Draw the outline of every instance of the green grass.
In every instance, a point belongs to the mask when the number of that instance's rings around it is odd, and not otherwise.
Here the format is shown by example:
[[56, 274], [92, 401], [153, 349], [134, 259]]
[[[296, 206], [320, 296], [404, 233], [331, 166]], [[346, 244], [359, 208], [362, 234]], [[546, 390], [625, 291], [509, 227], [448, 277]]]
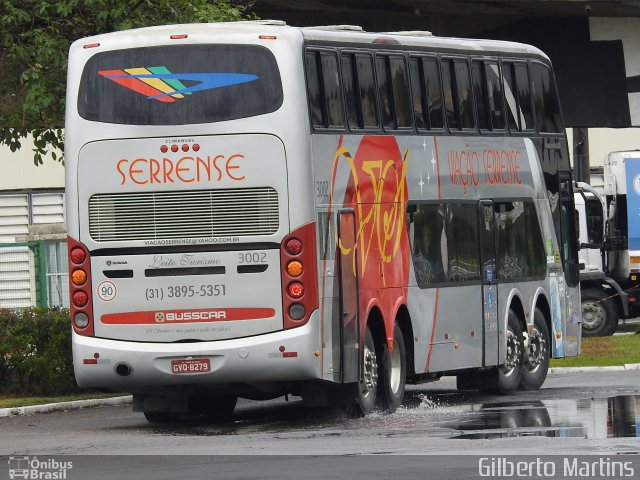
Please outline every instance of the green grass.
[[640, 334], [631, 334], [627, 335], [619, 335], [607, 337], [599, 337], [583, 338], [582, 343], [582, 347], [580, 356], [561, 359], [552, 359], [551, 363], [551, 367], [571, 367], [594, 366], [621, 366], [628, 364], [640, 363]]
[[41, 397], [31, 397], [7, 395], [0, 395], [0, 408], [10, 408], [34, 405], [38, 405], [78, 400], [100, 398], [107, 398], [125, 395], [121, 393], [110, 393], [86, 392], [72, 395]]

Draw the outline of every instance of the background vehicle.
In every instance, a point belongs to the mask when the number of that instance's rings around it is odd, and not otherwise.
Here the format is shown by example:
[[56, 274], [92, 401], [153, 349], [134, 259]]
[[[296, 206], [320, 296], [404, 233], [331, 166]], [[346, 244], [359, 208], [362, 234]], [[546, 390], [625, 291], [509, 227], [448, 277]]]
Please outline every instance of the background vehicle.
[[640, 282], [639, 278], [640, 268], [640, 152], [634, 151], [609, 153], [603, 163], [602, 173], [592, 172], [593, 187], [579, 182], [575, 199], [580, 226], [579, 234], [581, 246], [580, 252], [583, 324], [584, 336], [614, 334], [620, 319], [633, 318], [640, 315]]
[[578, 271], [572, 182], [561, 114], [549, 59], [536, 48], [515, 43], [437, 38], [425, 32], [367, 33], [356, 27], [292, 28], [275, 21], [162, 26], [77, 40], [70, 52], [66, 131], [67, 195], [75, 378], [81, 386], [104, 387], [134, 392], [134, 407], [153, 421], [171, 420], [183, 414], [229, 417], [239, 396], [259, 399], [294, 393], [310, 403], [347, 403], [366, 414], [376, 408], [392, 411], [402, 403], [405, 383], [435, 380], [445, 374], [458, 376], [460, 386], [512, 392], [518, 388], [537, 389], [544, 383], [550, 356], [576, 356], [580, 347]]

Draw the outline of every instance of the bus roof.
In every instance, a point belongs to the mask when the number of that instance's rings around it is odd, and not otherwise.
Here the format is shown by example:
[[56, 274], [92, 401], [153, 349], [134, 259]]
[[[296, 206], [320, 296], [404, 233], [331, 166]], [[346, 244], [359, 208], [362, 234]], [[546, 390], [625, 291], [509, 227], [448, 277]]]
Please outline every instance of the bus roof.
[[[159, 35], [158, 40], [168, 33], [172, 35], [206, 35], [216, 32], [267, 35], [290, 35], [299, 32], [305, 41], [350, 44], [383, 44], [413, 47], [468, 51], [511, 53], [515, 55], [535, 55], [548, 60], [547, 55], [537, 48], [526, 44], [506, 41], [447, 37], [436, 36], [427, 31], [365, 32], [362, 27], [351, 25], [335, 25], [304, 27], [287, 26], [285, 22], [278, 20], [257, 20], [251, 21], [165, 25], [121, 31], [98, 35], [77, 40], [74, 44], [90, 45], [96, 42], [111, 40], [126, 40], [130, 45], [133, 34]], [[77, 49], [80, 45], [74, 45]]]

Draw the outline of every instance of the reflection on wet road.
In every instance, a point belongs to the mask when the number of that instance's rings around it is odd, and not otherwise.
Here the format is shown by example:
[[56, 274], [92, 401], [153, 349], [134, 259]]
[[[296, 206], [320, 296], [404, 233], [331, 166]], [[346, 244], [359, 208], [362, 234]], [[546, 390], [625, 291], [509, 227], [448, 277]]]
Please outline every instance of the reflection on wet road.
[[319, 436], [332, 437], [358, 435], [358, 431], [364, 430], [391, 437], [410, 431], [421, 431], [432, 437], [455, 439], [485, 439], [534, 436], [598, 439], [621, 437], [640, 437], [640, 395], [623, 395], [601, 398], [525, 400], [482, 402], [483, 396], [458, 392], [431, 394], [407, 392], [405, 405], [392, 415], [374, 414], [365, 418], [354, 419], [348, 413], [337, 409], [304, 407], [298, 399], [270, 408], [267, 415], [263, 408], [245, 408], [238, 411], [234, 421], [223, 425], [206, 424], [196, 420], [178, 425], [146, 426], [141, 428], [160, 434], [199, 436], [238, 435], [258, 433], [298, 435], [302, 438]]

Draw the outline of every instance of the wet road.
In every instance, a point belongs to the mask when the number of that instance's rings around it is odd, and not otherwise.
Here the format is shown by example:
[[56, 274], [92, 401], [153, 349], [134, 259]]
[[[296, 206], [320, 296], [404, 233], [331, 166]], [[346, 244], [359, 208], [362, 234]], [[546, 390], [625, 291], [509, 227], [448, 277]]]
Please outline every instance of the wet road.
[[233, 423], [221, 425], [188, 422], [177, 425], [149, 425], [140, 413], [132, 413], [130, 406], [97, 408], [20, 417], [0, 418], [0, 455], [115, 454], [206, 454], [210, 455], [267, 454], [276, 455], [305, 454], [309, 455], [344, 454], [445, 454], [457, 453], [480, 454], [598, 454], [640, 453], [640, 370], [551, 374], [540, 392], [522, 392], [509, 396], [490, 396], [472, 392], [457, 392], [453, 378], [446, 378], [438, 382], [408, 387], [405, 406], [392, 415], [375, 414], [362, 419], [353, 419], [337, 410], [303, 407], [298, 398], [265, 402], [240, 402]]

